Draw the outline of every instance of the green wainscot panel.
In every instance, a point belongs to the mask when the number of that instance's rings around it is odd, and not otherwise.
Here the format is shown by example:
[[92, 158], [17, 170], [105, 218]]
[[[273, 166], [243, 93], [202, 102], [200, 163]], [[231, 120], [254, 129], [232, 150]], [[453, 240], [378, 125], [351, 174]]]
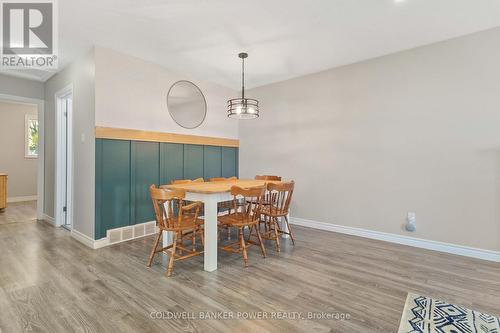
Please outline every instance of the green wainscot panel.
[[170, 184], [172, 180], [180, 179], [184, 179], [184, 145], [175, 143], [160, 143], [160, 184]]
[[231, 147], [221, 147], [222, 177], [231, 177], [235, 176], [238, 177], [238, 149]]
[[101, 212], [102, 188], [101, 184], [102, 182], [102, 139], [96, 139], [95, 158], [95, 228], [94, 235], [95, 239], [99, 239], [101, 234], [102, 226]]
[[100, 180], [100, 199], [99, 208], [95, 210], [100, 212], [99, 228], [96, 228], [96, 240], [106, 236], [106, 230], [119, 227], [130, 225], [130, 195], [131, 189], [130, 178], [131, 174], [130, 165], [130, 141], [102, 139], [98, 145], [100, 150], [96, 157], [96, 167], [100, 169], [98, 173]]
[[238, 176], [238, 148], [211, 146], [149, 142], [103, 139], [96, 139], [95, 191], [95, 239], [106, 237], [106, 230], [154, 220], [154, 215], [148, 189], [151, 184], [168, 184], [175, 179], [188, 179]]
[[209, 178], [222, 177], [222, 162], [221, 158], [222, 154], [221, 151], [221, 147], [215, 146], [204, 146], [204, 177], [207, 182]]
[[159, 185], [160, 179], [160, 155], [159, 151], [160, 147], [160, 143], [150, 142], [132, 141], [131, 146], [131, 209], [130, 217], [131, 216], [130, 224], [135, 224], [152, 221], [155, 219], [154, 211], [150, 197], [149, 188], [151, 184]]
[[203, 173], [204, 165], [204, 145], [196, 145], [184, 144], [184, 179], [194, 179], [204, 177], [204, 171]]

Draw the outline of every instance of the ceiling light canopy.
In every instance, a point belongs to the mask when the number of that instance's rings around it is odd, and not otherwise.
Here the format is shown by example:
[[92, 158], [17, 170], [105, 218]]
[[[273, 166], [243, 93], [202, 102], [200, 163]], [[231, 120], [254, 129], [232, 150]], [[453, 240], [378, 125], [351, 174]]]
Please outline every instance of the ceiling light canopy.
[[244, 75], [244, 60], [248, 57], [248, 53], [239, 53], [238, 57], [242, 59], [242, 94], [241, 98], [230, 99], [227, 103], [228, 107], [228, 117], [232, 118], [241, 119], [253, 119], [259, 117], [259, 104], [258, 100], [246, 98], [245, 96]]

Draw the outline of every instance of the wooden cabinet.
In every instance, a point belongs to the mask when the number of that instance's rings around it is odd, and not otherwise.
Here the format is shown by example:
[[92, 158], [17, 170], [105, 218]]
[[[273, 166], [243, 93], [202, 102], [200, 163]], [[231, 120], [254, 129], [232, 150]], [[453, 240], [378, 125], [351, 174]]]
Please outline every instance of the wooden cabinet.
[[0, 174], [0, 209], [5, 209], [7, 205], [7, 174], [1, 173]]

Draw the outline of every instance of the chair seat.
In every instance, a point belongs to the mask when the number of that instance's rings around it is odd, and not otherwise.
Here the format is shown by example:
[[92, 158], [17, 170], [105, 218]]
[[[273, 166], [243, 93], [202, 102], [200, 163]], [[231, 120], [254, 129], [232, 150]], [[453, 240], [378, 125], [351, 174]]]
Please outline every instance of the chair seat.
[[[261, 204], [264, 206], [269, 206], [270, 204], [271, 203], [267, 200], [262, 200]], [[247, 203], [257, 205], [258, 203], [257, 201], [253, 200], [248, 200]]]
[[261, 214], [269, 216], [279, 217], [288, 215], [288, 212], [286, 211], [279, 210], [277, 207], [273, 206], [272, 207], [272, 211], [270, 205], [266, 205], [268, 206], [263, 206], [261, 210]]
[[218, 219], [220, 225], [239, 226], [248, 226], [253, 225], [258, 223], [258, 219], [252, 220], [244, 219], [248, 216], [244, 213], [239, 212], [226, 215], [219, 216]]
[[175, 225], [172, 227], [168, 227], [168, 228], [160, 226], [159, 224], [160, 229], [164, 230], [165, 231], [184, 231], [194, 229], [204, 224], [204, 220], [199, 218], [195, 219], [197, 220], [188, 223], [184, 222], [180, 225]]

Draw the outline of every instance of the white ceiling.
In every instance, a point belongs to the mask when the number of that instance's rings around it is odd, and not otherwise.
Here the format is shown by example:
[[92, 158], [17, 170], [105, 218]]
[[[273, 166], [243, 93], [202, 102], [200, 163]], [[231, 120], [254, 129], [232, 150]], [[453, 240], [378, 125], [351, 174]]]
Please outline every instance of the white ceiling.
[[[299, 0], [125, 0], [59, 0], [60, 59], [63, 66], [89, 50], [92, 44], [104, 46], [154, 62], [176, 71], [212, 81], [233, 88], [238, 88], [240, 84], [240, 61], [237, 57], [238, 52], [247, 51], [250, 55], [247, 61], [247, 86], [253, 87], [331, 68], [495, 27], [500, 25], [500, 1], [496, 0]], [[43, 81], [51, 74], [35, 71], [21, 73], [36, 76]]]

